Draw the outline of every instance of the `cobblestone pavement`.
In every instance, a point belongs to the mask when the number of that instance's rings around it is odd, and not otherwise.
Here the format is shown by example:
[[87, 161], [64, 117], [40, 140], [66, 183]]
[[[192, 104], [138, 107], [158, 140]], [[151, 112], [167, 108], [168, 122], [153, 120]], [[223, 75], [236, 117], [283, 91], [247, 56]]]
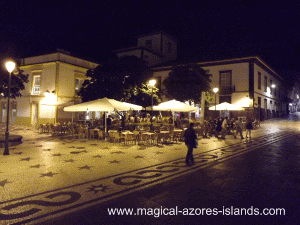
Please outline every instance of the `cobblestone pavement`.
[[[241, 140], [228, 136], [225, 140], [214, 138], [199, 140], [199, 147], [194, 151], [195, 159], [195, 165], [188, 167], [183, 163], [186, 152], [186, 148], [183, 143], [177, 143], [159, 146], [131, 145], [117, 144], [94, 140], [79, 139], [71, 136], [54, 136], [36, 133], [34, 129], [18, 126], [11, 126], [10, 133], [23, 136], [23, 144], [10, 147], [10, 155], [0, 157], [0, 194], [1, 202], [0, 220], [3, 224], [26, 223], [39, 223], [66, 215], [120, 199], [143, 190], [156, 187], [183, 177], [189, 176], [196, 171], [201, 171], [205, 168], [220, 165], [230, 159], [236, 159], [267, 146], [299, 136], [299, 124], [297, 114], [287, 120], [272, 120], [262, 123], [261, 128], [254, 130], [251, 139]], [[100, 224], [86, 221], [82, 223], [69, 223], [72, 224]], [[5, 130], [3, 125], [0, 130]]]

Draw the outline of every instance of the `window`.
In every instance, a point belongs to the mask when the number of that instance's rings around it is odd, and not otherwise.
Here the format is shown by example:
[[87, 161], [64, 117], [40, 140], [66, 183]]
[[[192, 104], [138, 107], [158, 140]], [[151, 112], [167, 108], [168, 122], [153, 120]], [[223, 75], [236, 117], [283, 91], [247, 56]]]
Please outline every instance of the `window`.
[[264, 99], [264, 109], [267, 109], [267, 99]]
[[219, 80], [220, 84], [220, 93], [226, 94], [226, 93], [228, 94], [232, 92], [231, 87], [232, 75], [232, 71], [220, 71], [220, 76]]
[[258, 97], [258, 107], [261, 108], [261, 97]]
[[75, 84], [75, 94], [77, 95], [82, 86], [82, 85], [84, 81], [85, 80], [80, 79], [76, 79]]
[[261, 74], [262, 73], [258, 72], [258, 89], [261, 90]]
[[151, 49], [152, 47], [152, 40], [146, 40], [145, 45], [146, 47]]
[[264, 82], [264, 92], [267, 92], [267, 77], [265, 75], [264, 79], [265, 77]]
[[273, 92], [273, 86], [272, 88], [273, 83], [271, 79], [270, 81], [270, 94], [274, 93]]
[[41, 82], [40, 75], [34, 75], [33, 78], [33, 85], [32, 94], [36, 95], [40, 94], [40, 84]]

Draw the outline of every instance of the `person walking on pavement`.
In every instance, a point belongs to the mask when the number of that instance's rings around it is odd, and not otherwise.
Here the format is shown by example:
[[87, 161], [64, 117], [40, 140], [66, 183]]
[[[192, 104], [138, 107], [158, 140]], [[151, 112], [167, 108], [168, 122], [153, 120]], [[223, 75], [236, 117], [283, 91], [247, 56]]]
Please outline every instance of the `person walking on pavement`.
[[222, 124], [221, 137], [223, 139], [225, 139], [225, 137], [228, 131], [228, 118], [227, 117], [223, 120]]
[[253, 128], [252, 122], [250, 118], [247, 118], [246, 127], [246, 137], [247, 139], [249, 133], [249, 138], [251, 138], [251, 131]]
[[190, 123], [190, 127], [187, 129], [186, 129], [184, 133], [185, 143], [186, 144], [188, 149], [185, 162], [186, 162], [187, 165], [190, 165], [190, 160], [192, 164], [194, 163], [193, 156], [193, 148], [196, 148], [196, 141], [197, 137], [194, 128], [193, 130], [194, 124], [192, 123]]
[[238, 118], [238, 121], [236, 123], [236, 133], [239, 133], [242, 140], [243, 139], [244, 139], [242, 132], [243, 128], [243, 126], [241, 118]]

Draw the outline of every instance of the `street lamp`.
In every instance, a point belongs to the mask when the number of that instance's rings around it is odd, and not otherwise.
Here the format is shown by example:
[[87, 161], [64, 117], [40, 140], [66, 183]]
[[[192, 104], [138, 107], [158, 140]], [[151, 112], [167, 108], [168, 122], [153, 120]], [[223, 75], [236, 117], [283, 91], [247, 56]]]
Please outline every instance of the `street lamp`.
[[151, 104], [151, 116], [150, 120], [151, 124], [150, 127], [152, 131], [153, 129], [153, 118], [152, 120], [153, 116], [153, 89], [156, 83], [156, 80], [150, 80], [149, 82], [149, 86], [150, 86], [152, 91], [151, 92], [152, 103]]
[[220, 90], [217, 88], [213, 88], [213, 92], [215, 93], [215, 112], [216, 110], [216, 93]]
[[9, 112], [10, 94], [11, 78], [11, 74], [15, 67], [15, 63], [11, 61], [7, 61], [5, 65], [8, 72], [9, 72], [8, 87], [7, 104], [7, 117], [6, 124], [5, 141], [5, 147], [3, 155], [9, 155], [9, 150], [8, 146], [9, 138]]

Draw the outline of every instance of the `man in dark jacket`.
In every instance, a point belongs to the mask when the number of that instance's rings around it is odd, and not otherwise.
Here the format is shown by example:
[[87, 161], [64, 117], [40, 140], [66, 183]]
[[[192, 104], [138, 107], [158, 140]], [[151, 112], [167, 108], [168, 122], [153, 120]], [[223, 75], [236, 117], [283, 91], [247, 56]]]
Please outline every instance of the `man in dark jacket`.
[[194, 124], [192, 123], [190, 123], [190, 127], [189, 128], [185, 130], [184, 136], [185, 140], [185, 144], [186, 144], [188, 149], [186, 157], [186, 161], [185, 161], [188, 166], [190, 160], [192, 164], [194, 163], [193, 158], [193, 148], [197, 147], [196, 146], [196, 141], [197, 137], [194, 128], [193, 130]]

